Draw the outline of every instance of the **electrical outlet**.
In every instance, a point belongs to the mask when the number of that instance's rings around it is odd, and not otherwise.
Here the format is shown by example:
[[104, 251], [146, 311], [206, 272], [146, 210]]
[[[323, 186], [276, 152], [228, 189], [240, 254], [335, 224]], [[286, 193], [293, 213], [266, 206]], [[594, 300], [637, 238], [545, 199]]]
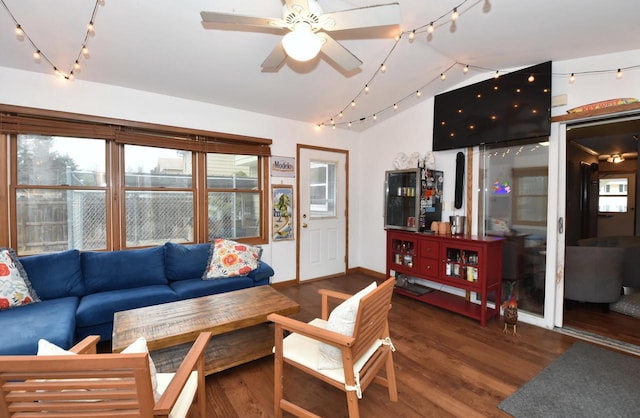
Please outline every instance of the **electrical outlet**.
[[442, 208], [443, 212], [445, 210], [447, 210], [447, 205], [446, 201], [442, 201]]

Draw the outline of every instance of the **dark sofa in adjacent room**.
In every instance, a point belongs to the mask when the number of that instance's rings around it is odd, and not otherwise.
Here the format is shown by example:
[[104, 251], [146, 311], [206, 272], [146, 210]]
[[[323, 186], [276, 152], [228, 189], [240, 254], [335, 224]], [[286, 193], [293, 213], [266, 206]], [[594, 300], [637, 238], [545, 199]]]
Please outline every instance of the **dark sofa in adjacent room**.
[[[220, 293], [268, 284], [274, 272], [268, 264], [260, 260], [257, 252], [255, 268], [242, 267], [248, 273], [230, 277], [212, 277], [208, 271], [224, 271], [211, 269], [211, 244], [183, 244], [167, 243], [153, 248], [104, 252], [70, 250], [18, 258], [35, 292], [41, 301], [0, 310], [0, 355], [21, 354], [36, 354], [38, 339], [43, 338], [64, 348], [69, 348], [77, 341], [89, 335], [99, 335], [102, 341], [111, 340], [114, 312], [163, 303]], [[260, 248], [241, 245], [237, 247]]]

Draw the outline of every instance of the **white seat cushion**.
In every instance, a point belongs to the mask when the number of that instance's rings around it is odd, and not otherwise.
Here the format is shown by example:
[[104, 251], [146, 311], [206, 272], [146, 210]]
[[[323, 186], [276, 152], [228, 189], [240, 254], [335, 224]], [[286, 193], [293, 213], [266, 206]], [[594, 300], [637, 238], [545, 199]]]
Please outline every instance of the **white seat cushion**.
[[[198, 376], [197, 371], [193, 371], [187, 381], [176, 403], [169, 414], [169, 418], [181, 418], [186, 417], [196, 394], [198, 383]], [[157, 373], [157, 378], [158, 390], [161, 395], [165, 391], [175, 374], [176, 373]]]
[[[368, 286], [350, 297], [335, 308], [330, 314], [327, 323], [326, 329], [348, 336], [353, 336], [360, 300], [367, 295], [376, 289], [377, 285], [375, 281]], [[342, 368], [342, 359], [341, 352], [337, 347], [327, 344], [321, 343], [317, 369], [329, 369]]]
[[[320, 355], [320, 342], [305, 336], [296, 333], [292, 333], [285, 338], [283, 342], [283, 357], [289, 360], [302, 365], [308, 368], [318, 372], [327, 377], [340, 383], [345, 384], [345, 380], [343, 368], [325, 369], [318, 369], [318, 359]], [[382, 340], [377, 339], [369, 348], [354, 364], [354, 374], [358, 375], [360, 371], [368, 360], [382, 344]], [[317, 318], [309, 322], [309, 324], [320, 328], [326, 329], [328, 322]]]

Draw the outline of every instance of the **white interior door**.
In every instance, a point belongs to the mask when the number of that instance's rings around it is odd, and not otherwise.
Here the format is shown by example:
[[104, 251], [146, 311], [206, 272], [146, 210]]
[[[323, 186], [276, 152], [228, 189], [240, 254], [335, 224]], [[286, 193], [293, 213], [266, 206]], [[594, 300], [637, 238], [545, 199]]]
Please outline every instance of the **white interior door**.
[[298, 188], [299, 192], [298, 215], [299, 244], [298, 249], [298, 277], [300, 281], [345, 274], [347, 262], [346, 254], [347, 208], [347, 152], [338, 150], [298, 147]]

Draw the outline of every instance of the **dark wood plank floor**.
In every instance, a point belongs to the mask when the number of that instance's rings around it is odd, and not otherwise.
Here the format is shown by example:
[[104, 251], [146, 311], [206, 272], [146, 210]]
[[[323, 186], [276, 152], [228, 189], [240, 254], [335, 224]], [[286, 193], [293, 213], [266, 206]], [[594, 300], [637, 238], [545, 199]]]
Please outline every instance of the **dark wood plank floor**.
[[[572, 337], [526, 324], [518, 325], [519, 336], [505, 335], [502, 331], [502, 322], [494, 319], [489, 321], [486, 328], [481, 328], [477, 321], [394, 294], [390, 319], [391, 337], [397, 350], [394, 355], [399, 393], [399, 403], [390, 402], [385, 388], [372, 383], [360, 403], [362, 417], [502, 417], [509, 416], [497, 408], [498, 404], [538, 373], [573, 344], [576, 340]], [[269, 357], [207, 377], [208, 417], [273, 417], [273, 359]], [[344, 393], [285, 365], [285, 396], [324, 417], [339, 417], [348, 416]], [[318, 288], [327, 288], [353, 293], [369, 284], [374, 279], [361, 274], [352, 274], [345, 277], [316, 281], [279, 290], [301, 304], [301, 312], [294, 317], [307, 322], [320, 314]]]
[[640, 346], [640, 319], [612, 311], [604, 311], [601, 304], [594, 304], [573, 302], [565, 304], [564, 317], [564, 326], [569, 327], [613, 339]]

